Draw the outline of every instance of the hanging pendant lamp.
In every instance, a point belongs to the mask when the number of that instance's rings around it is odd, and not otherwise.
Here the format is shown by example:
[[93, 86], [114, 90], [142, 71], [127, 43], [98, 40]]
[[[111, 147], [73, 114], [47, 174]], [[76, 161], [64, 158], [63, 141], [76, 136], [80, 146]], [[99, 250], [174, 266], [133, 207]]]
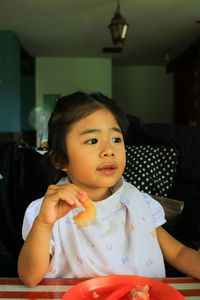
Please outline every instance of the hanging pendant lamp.
[[127, 31], [129, 26], [125, 19], [120, 13], [120, 5], [119, 0], [118, 0], [117, 7], [117, 9], [113, 17], [109, 26], [107, 27], [110, 29], [113, 43], [114, 44], [124, 43], [127, 35]]

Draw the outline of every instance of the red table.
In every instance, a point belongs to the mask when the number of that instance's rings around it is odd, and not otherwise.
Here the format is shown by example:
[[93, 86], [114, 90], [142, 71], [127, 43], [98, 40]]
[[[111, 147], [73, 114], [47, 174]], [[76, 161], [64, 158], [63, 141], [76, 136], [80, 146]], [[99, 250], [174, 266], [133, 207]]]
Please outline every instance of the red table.
[[[29, 288], [24, 285], [18, 278], [0, 278], [0, 300], [4, 299], [34, 299], [32, 298], [41, 299], [61, 299], [62, 295], [72, 286], [82, 281], [84, 279], [45, 279], [41, 281], [39, 285], [33, 288]], [[192, 278], [165, 278], [160, 280], [170, 285], [176, 289], [188, 300], [200, 300], [200, 281]]]

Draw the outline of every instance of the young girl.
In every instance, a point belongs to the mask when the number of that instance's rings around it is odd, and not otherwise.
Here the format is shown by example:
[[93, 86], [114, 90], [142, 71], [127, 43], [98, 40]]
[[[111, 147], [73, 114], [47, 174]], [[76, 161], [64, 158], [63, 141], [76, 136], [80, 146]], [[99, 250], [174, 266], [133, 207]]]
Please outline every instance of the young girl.
[[[49, 135], [48, 139], [49, 155], [53, 165], [66, 173], [66, 177], [62, 178], [56, 185], [49, 186], [44, 198], [32, 202], [27, 209], [24, 220], [22, 232], [25, 242], [19, 255], [18, 266], [19, 276], [27, 286], [34, 286], [40, 282], [43, 277], [58, 278], [92, 277], [113, 274], [127, 274], [151, 277], [165, 277], [164, 259], [181, 271], [200, 279], [200, 254], [196, 251], [185, 246], [168, 234], [161, 226], [165, 221], [163, 210], [159, 203], [146, 194], [142, 193], [132, 185], [124, 181], [122, 176], [125, 166], [125, 149], [123, 137], [124, 129], [123, 114], [113, 101], [100, 95], [80, 93], [80, 92], [58, 99], [49, 121]], [[74, 222], [73, 218], [82, 209], [87, 197], [92, 199], [98, 214], [94, 222], [86, 227], [78, 227]]]

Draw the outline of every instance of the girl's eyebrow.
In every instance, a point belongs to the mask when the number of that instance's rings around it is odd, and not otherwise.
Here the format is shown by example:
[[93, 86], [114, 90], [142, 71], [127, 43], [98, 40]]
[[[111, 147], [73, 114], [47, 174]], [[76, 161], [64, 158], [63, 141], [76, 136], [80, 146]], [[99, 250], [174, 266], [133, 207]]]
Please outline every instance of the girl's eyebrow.
[[[81, 136], [84, 135], [92, 133], [102, 132], [101, 131], [100, 129], [87, 129], [82, 131], [81, 131], [79, 135]], [[120, 133], [122, 133], [120, 128], [118, 127], [113, 127], [109, 130], [114, 131]]]

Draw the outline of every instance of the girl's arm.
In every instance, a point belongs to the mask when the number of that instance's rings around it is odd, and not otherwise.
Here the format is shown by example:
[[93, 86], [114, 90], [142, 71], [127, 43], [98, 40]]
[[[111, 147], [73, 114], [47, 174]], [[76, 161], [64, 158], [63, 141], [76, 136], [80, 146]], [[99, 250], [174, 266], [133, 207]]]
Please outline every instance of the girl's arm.
[[50, 257], [49, 253], [51, 233], [52, 229], [52, 225], [46, 224], [40, 221], [39, 217], [36, 217], [30, 232], [21, 250], [18, 260], [18, 274], [21, 279], [27, 286], [32, 287], [38, 284], [42, 279], [47, 271], [49, 264]]
[[156, 229], [157, 235], [158, 240], [163, 254], [166, 261], [174, 267], [178, 269], [180, 271], [190, 276], [200, 279], [200, 253], [197, 251], [184, 245], [171, 236], [169, 233], [160, 226]]
[[39, 214], [36, 218], [31, 229], [27, 238], [21, 250], [18, 260], [18, 272], [19, 276], [26, 285], [32, 287], [39, 283], [42, 279], [46, 273], [48, 269], [50, 257], [49, 251], [50, 245], [51, 234], [54, 223], [59, 219], [65, 216], [69, 211], [75, 207], [80, 207], [85, 199], [86, 193], [73, 184], [64, 184], [62, 185], [52, 185], [48, 188], [41, 206]]

